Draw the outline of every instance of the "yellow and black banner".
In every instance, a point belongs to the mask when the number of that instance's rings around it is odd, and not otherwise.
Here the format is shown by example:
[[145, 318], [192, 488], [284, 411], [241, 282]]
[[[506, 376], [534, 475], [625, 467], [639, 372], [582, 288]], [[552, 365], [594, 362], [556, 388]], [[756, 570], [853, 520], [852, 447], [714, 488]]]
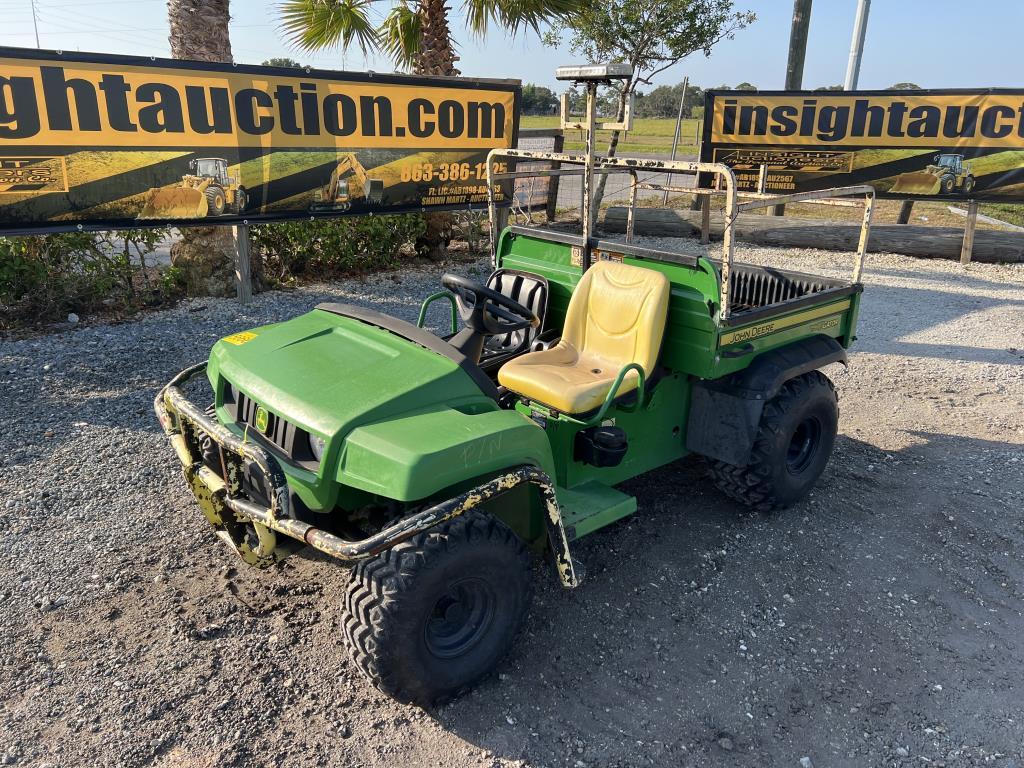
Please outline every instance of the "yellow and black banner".
[[701, 161], [726, 163], [735, 171], [740, 190], [756, 190], [762, 166], [766, 167], [766, 192], [782, 194], [855, 184], [871, 184], [882, 198], [901, 199], [1024, 201], [1024, 90], [972, 90], [859, 91], [853, 92], [773, 92], [715, 91], [707, 92]]
[[[0, 48], [0, 234], [176, 224], [228, 224], [335, 215], [481, 207], [487, 203], [486, 159], [489, 149], [515, 147], [520, 97], [519, 81], [434, 78], [221, 64], [136, 57]], [[507, 204], [508, 188], [497, 189], [498, 200]]]

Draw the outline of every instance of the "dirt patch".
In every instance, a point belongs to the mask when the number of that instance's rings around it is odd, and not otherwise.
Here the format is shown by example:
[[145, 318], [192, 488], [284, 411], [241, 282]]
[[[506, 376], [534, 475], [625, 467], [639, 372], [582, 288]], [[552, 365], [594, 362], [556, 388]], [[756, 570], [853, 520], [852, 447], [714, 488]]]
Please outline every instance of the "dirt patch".
[[[973, 765], [1016, 766], [1024, 762], [1024, 642], [1024, 269], [871, 256], [857, 343], [849, 372], [832, 371], [840, 393], [841, 437], [819, 486], [803, 504], [769, 516], [748, 514], [710, 489], [699, 460], [685, 460], [624, 485], [639, 501], [639, 514], [577, 543], [574, 552], [587, 566], [588, 582], [574, 593], [561, 590], [549, 565], [537, 564], [537, 596], [525, 630], [499, 672], [469, 695], [435, 712], [397, 705], [366, 685], [342, 646], [338, 611], [346, 571], [316, 554], [301, 554], [269, 573], [245, 568], [207, 531], [148, 408], [155, 389], [180, 368], [203, 357], [214, 339], [235, 330], [291, 316], [322, 300], [354, 301], [414, 319], [419, 298], [437, 289], [436, 268], [261, 296], [251, 308], [220, 300], [192, 301], [134, 322], [0, 344], [0, 405], [6, 418], [0, 454], [0, 594], [5, 606], [0, 620], [0, 753], [9, 765], [209, 766], [792, 766]], [[830, 274], [848, 271], [847, 255], [745, 248], [740, 257]]]

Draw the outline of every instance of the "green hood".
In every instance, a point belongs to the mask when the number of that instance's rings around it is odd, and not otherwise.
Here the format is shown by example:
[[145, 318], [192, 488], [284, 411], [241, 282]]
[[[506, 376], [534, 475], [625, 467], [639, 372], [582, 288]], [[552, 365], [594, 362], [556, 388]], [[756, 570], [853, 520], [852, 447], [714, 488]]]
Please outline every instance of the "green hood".
[[217, 392], [217, 412], [221, 423], [232, 425], [234, 417], [224, 403], [225, 381], [272, 414], [326, 441], [321, 461], [310, 466], [305, 458], [282, 466], [291, 487], [309, 508], [326, 512], [338, 504], [354, 509], [367, 500], [357, 494], [370, 494], [402, 501], [420, 500], [466, 481], [526, 463], [553, 473], [550, 448], [544, 432], [525, 415], [497, 407], [495, 386], [478, 368], [437, 337], [407, 323], [368, 310], [340, 305], [321, 305], [325, 307], [280, 324], [258, 328], [221, 339], [212, 350], [207, 373]]
[[[443, 403], [456, 408], [477, 401], [486, 409], [497, 407], [455, 359], [449, 358], [385, 329], [320, 308], [286, 322], [263, 327], [222, 339], [213, 348], [210, 360], [210, 377], [215, 386], [220, 376], [271, 412], [329, 441], [348, 434], [355, 427]], [[376, 313], [361, 311], [362, 316], [383, 318], [401, 331], [425, 333], [416, 328]]]

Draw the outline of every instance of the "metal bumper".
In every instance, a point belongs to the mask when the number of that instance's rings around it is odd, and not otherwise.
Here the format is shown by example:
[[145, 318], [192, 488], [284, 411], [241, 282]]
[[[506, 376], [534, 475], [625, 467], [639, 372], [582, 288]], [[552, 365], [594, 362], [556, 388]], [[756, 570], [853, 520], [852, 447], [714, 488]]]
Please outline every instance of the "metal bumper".
[[[458, 516], [525, 482], [536, 486], [544, 503], [547, 533], [560, 580], [565, 587], [574, 588], [579, 582], [570, 554], [553, 483], [547, 474], [533, 466], [520, 466], [458, 496], [412, 514], [360, 541], [347, 540], [293, 517], [286, 478], [277, 459], [258, 444], [241, 439], [190, 401], [181, 388], [206, 370], [206, 362], [184, 369], [159, 392], [153, 404], [157, 417], [183, 465], [184, 474], [206, 518], [246, 561], [265, 568], [291, 554], [297, 546], [287, 539], [280, 542], [276, 534], [282, 534], [348, 563], [371, 557], [407, 539]], [[265, 505], [248, 498], [242, 490], [242, 475], [245, 468], [258, 470], [265, 482], [269, 504]], [[221, 471], [220, 475], [204, 464], [196, 446], [201, 432], [218, 447]]]

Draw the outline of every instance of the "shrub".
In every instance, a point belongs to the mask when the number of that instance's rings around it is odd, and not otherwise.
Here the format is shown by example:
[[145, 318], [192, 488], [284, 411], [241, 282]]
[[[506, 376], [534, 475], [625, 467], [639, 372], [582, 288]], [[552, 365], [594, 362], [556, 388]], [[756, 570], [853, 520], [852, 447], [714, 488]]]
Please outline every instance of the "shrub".
[[69, 312], [82, 313], [102, 309], [124, 310], [146, 304], [158, 304], [169, 298], [167, 285], [163, 280], [150, 284], [144, 259], [169, 232], [165, 228], [87, 233], [0, 237], [0, 330], [66, 319]]
[[287, 280], [293, 277], [322, 278], [348, 273], [360, 273], [396, 267], [403, 248], [412, 243], [424, 230], [423, 217], [413, 214], [312, 220], [255, 225], [249, 229], [253, 246], [263, 259], [264, 276], [272, 279]]

